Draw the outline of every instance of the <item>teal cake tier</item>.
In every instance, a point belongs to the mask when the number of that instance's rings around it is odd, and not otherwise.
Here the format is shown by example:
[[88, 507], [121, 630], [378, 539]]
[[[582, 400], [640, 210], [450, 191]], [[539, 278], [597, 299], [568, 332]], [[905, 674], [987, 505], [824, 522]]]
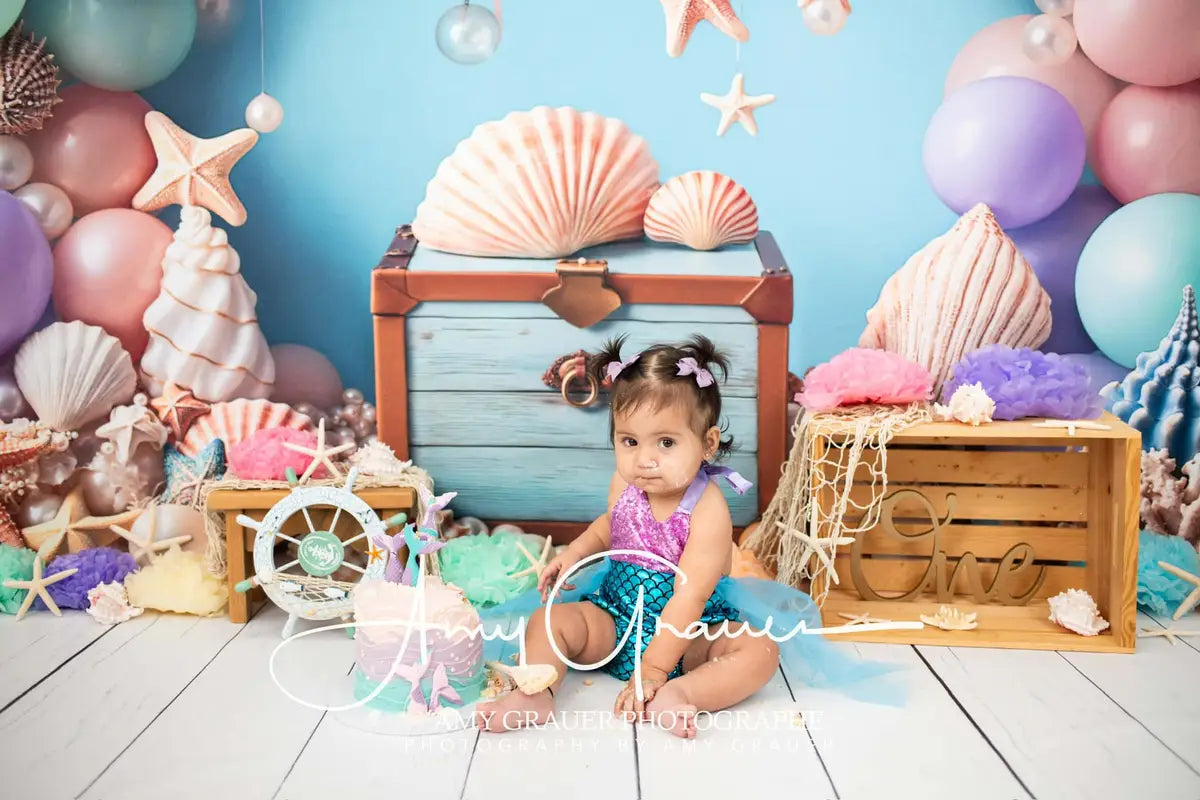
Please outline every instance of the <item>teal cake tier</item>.
[[[411, 697], [411, 683], [407, 680], [393, 675], [381, 692], [367, 703], [367, 707], [394, 713], [407, 712]], [[449, 685], [459, 696], [461, 702], [449, 703], [442, 697], [439, 704], [443, 707], [460, 707], [472, 704], [479, 699], [486, 682], [485, 670], [481, 664], [478, 670], [464, 681], [453, 679], [449, 680]], [[361, 700], [371, 694], [380, 683], [367, 677], [357, 665], [354, 670], [354, 696], [356, 700]], [[433, 681], [432, 669], [420, 682], [421, 693], [428, 703]]]

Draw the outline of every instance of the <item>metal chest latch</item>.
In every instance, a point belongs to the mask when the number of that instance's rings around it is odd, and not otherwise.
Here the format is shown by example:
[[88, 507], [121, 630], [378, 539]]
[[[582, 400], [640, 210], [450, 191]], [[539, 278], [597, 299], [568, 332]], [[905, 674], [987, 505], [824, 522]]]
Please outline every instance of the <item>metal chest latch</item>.
[[576, 260], [559, 260], [556, 265], [558, 284], [547, 291], [542, 297], [542, 302], [564, 320], [578, 328], [586, 328], [602, 320], [621, 306], [621, 297], [607, 284], [607, 262], [603, 260], [589, 261], [582, 257]]

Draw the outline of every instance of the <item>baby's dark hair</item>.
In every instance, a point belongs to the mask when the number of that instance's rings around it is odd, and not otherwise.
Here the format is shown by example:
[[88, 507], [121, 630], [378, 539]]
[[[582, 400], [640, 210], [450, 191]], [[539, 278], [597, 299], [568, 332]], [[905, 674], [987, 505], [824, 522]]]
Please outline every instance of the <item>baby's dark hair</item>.
[[[645, 404], [655, 411], [679, 403], [686, 403], [692, 410], [692, 425], [701, 439], [709, 428], [720, 425], [721, 401], [719, 385], [729, 374], [728, 358], [704, 335], [695, 335], [681, 345], [655, 344], [641, 351], [634, 362], [623, 367], [612, 383], [610, 395], [610, 441], [615, 436], [615, 417]], [[627, 336], [623, 335], [606, 341], [601, 350], [588, 359], [588, 372], [601, 385], [608, 377], [608, 364], [623, 362], [622, 351]], [[700, 387], [694, 374], [679, 375], [679, 361], [687, 358], [694, 359], [698, 367], [706, 370], [715, 378], [711, 384]], [[733, 437], [723, 436], [717, 448], [716, 459], [728, 456], [733, 446]]]

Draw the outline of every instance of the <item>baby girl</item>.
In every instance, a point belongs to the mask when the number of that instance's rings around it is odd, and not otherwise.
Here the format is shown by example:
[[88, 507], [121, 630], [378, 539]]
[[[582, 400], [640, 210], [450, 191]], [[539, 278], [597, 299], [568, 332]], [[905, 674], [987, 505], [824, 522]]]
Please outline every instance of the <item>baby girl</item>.
[[[725, 378], [729, 363], [706, 337], [696, 336], [681, 346], [656, 345], [622, 361], [623, 337], [611, 342], [588, 366], [595, 380], [611, 379], [610, 430], [616, 456], [606, 512], [544, 569], [537, 584], [544, 603], [559, 577], [588, 556], [612, 550], [640, 551], [637, 555], [613, 554], [599, 589], [578, 602], [554, 603], [552, 612], [542, 607], [529, 619], [525, 641], [527, 664], [554, 664], [559, 676], [550, 688], [532, 696], [515, 691], [477, 708], [478, 727], [495, 731], [548, 720], [567, 667], [555, 656], [555, 647], [571, 661], [589, 665], [605, 660], [631, 625], [639, 589], [644, 590], [640, 690], [635, 685], [636, 629], [603, 669], [626, 683], [615, 700], [614, 713], [630, 718], [649, 719], [684, 738], [695, 737], [697, 711], [715, 711], [736, 704], [762, 687], [779, 667], [779, 649], [769, 638], [736, 633], [743, 625], [731, 622], [716, 631], [722, 621], [738, 619], [738, 610], [730, 606], [717, 584], [731, 569], [732, 522], [729, 509], [715, 479], [724, 478], [741, 494], [750, 484], [726, 468], [713, 465], [713, 459], [728, 454], [732, 442], [720, 436], [721, 395], [713, 369]], [[709, 635], [684, 638], [689, 629], [710, 628]], [[548, 636], [544, 616], [549, 612], [553, 644]]]

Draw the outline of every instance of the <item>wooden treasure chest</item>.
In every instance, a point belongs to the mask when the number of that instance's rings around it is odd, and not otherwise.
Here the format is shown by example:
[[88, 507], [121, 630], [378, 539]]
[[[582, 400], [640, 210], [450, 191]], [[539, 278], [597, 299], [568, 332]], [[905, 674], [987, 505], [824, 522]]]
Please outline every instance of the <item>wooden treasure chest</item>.
[[429, 472], [440, 491], [458, 491], [452, 507], [457, 516], [475, 516], [490, 522], [515, 522], [530, 531], [570, 538], [606, 510], [606, 489], [615, 464], [609, 439], [606, 392], [561, 366], [574, 355], [596, 351], [607, 338], [626, 333], [629, 354], [655, 343], [680, 341], [697, 332], [708, 336], [731, 357], [731, 373], [722, 387], [724, 424], [736, 443], [728, 464], [756, 484], [745, 496], [726, 490], [736, 527], [753, 521], [773, 496], [785, 458], [788, 326], [793, 316], [792, 277], [771, 234], [761, 231], [753, 243], [702, 252], [643, 240], [595, 246], [565, 260], [467, 257], [420, 247], [409, 226], [402, 226], [372, 275], [378, 429], [382, 441]]

